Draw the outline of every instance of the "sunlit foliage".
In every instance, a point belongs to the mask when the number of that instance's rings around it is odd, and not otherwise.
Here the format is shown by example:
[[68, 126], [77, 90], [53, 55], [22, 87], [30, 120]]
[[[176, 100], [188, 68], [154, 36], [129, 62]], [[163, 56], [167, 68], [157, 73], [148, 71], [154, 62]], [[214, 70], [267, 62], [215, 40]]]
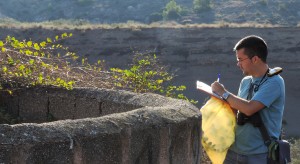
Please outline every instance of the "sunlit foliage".
[[[10, 92], [15, 89], [27, 87], [40, 86], [48, 86], [63, 87], [67, 89], [71, 89], [75, 86], [83, 85], [97, 87], [97, 86], [110, 87], [110, 84], [105, 82], [107, 76], [105, 76], [106, 72], [103, 69], [102, 61], [92, 65], [86, 62], [86, 59], [80, 59], [75, 53], [69, 51], [68, 47], [65, 47], [59, 43], [59, 41], [70, 37], [73, 35], [71, 34], [64, 33], [59, 36], [58, 35], [53, 38], [47, 38], [43, 41], [39, 42], [35, 42], [31, 40], [19, 40], [11, 36], [7, 36], [4, 40], [0, 40], [0, 66], [1, 64], [0, 73], [1, 77], [0, 80], [1, 88]], [[81, 60], [81, 63], [77, 62]]]
[[180, 92], [184, 91], [187, 87], [183, 85], [177, 86], [172, 85], [171, 82], [175, 75], [171, 74], [168, 70], [166, 66], [162, 65], [157, 58], [155, 54], [145, 54], [137, 53], [133, 58], [133, 62], [130, 68], [128, 69], [111, 68], [111, 70], [115, 79], [115, 85], [118, 87], [127, 89], [138, 93], [142, 93], [149, 92], [161, 94], [170, 97], [187, 100], [193, 103], [197, 103], [196, 101], [190, 100]]

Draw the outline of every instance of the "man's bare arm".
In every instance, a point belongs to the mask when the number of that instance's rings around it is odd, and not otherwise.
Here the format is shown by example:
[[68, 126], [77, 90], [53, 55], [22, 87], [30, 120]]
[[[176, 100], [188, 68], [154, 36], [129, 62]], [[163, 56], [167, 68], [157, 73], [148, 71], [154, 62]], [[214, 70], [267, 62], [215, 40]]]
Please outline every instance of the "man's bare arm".
[[248, 116], [250, 116], [257, 112], [265, 107], [261, 102], [253, 100], [249, 101], [241, 98], [229, 92], [225, 89], [223, 85], [218, 82], [214, 82], [211, 86], [214, 93], [215, 92], [217, 94], [222, 96], [223, 94], [223, 93], [227, 92], [231, 94], [230, 95], [226, 101], [228, 102], [231, 107], [232, 108], [238, 110]]

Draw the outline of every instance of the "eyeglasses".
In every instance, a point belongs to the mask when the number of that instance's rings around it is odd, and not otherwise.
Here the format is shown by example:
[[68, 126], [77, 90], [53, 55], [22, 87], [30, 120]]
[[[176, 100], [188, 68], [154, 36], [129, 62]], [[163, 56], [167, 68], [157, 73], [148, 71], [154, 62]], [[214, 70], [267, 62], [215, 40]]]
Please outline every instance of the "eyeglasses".
[[248, 59], [253, 59], [251, 58], [246, 58], [242, 59], [237, 59], [237, 62], [240, 63], [245, 60]]

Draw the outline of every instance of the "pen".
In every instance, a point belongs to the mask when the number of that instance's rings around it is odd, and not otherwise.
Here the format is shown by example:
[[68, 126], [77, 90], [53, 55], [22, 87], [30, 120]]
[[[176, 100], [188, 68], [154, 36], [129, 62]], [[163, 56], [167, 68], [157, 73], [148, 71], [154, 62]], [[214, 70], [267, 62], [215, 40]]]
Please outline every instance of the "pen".
[[220, 80], [220, 72], [218, 75], [217, 82], [221, 81]]

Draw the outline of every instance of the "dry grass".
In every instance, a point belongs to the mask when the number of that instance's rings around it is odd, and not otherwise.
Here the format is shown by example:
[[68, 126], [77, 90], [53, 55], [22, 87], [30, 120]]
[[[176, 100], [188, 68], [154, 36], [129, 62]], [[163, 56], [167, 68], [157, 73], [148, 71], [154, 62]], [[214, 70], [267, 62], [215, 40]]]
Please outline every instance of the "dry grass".
[[[291, 164], [300, 164], [300, 139], [292, 139], [291, 142], [291, 156], [292, 160]], [[207, 155], [206, 154], [204, 150], [202, 150], [201, 159], [201, 163], [204, 164], [211, 164], [211, 162]]]
[[269, 28], [280, 27], [279, 25], [265, 24], [257, 23], [253, 22], [245, 23], [237, 23], [219, 22], [212, 24], [180, 24], [174, 21], [166, 21], [156, 22], [149, 24], [144, 24], [139, 22], [131, 21], [126, 22], [128, 23], [105, 24], [92, 24], [87, 21], [83, 20], [62, 20], [64, 19], [52, 21], [36, 22], [20, 22], [13, 19], [4, 18], [0, 20], [0, 27], [7, 28], [24, 28], [22, 29], [30, 28], [34, 28], [57, 29], [114, 29], [118, 28], [127, 29], [131, 29], [136, 30], [134, 29], [153, 28], [249, 28]]
[[292, 164], [300, 164], [300, 139], [295, 139], [297, 140], [292, 140], [291, 148], [291, 152]]

